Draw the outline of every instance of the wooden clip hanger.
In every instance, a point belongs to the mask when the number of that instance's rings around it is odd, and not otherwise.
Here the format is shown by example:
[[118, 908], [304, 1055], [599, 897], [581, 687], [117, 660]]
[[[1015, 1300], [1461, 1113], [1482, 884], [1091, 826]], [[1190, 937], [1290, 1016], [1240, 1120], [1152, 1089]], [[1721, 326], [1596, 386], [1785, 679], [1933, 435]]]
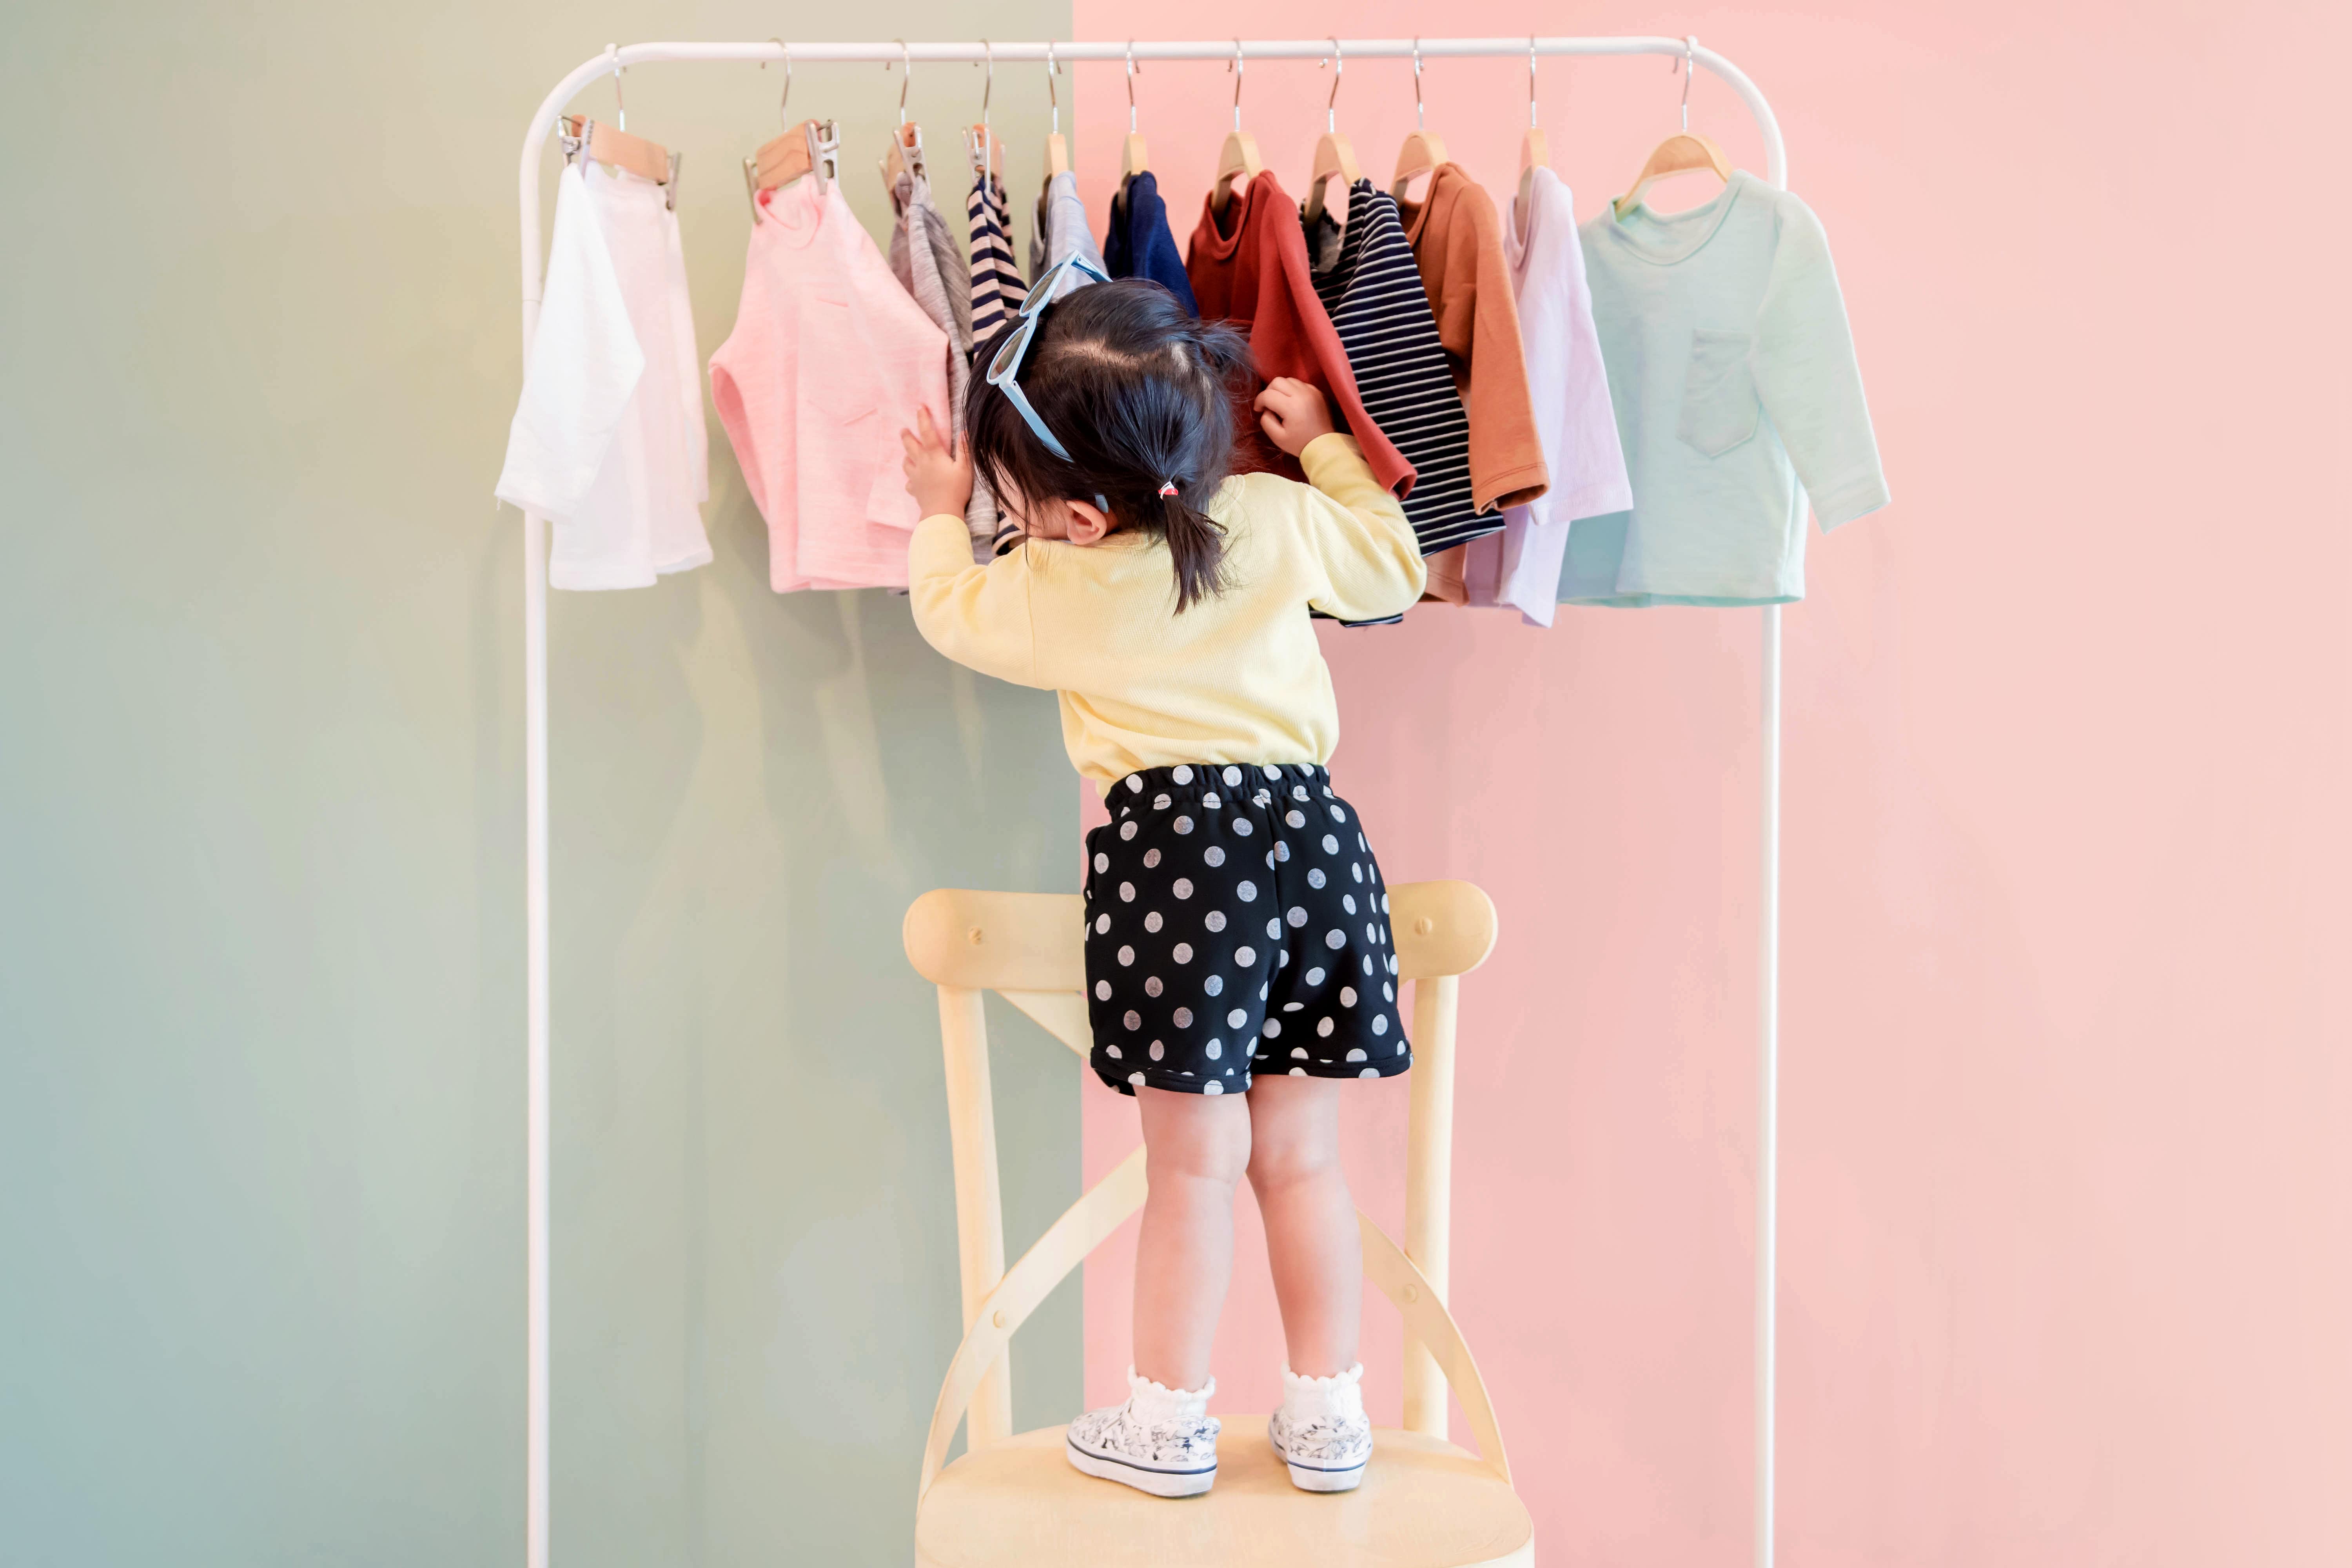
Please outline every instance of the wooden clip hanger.
[[1391, 195], [1401, 203], [1406, 200], [1410, 183], [1449, 161], [1444, 142], [1436, 133], [1426, 132], [1422, 88], [1422, 61], [1417, 37], [1413, 40], [1412, 63], [1416, 113], [1416, 130], [1407, 137], [1401, 150], [1391, 187]]
[[583, 153], [591, 161], [614, 171], [625, 171], [667, 188], [666, 205], [675, 210], [675, 184], [681, 159], [657, 143], [625, 132], [625, 107], [616, 47], [608, 43], [608, 55], [613, 62], [617, 126], [608, 126], [582, 116], [562, 116], [559, 121], [566, 159]]
[[1131, 39], [1128, 42], [1125, 65], [1127, 91], [1129, 104], [1129, 130], [1123, 142], [1121, 158], [1121, 187], [1123, 192], [1127, 182], [1150, 167], [1146, 142], [1139, 132], [1134, 82], [1136, 69]]
[[1211, 198], [1212, 210], [1222, 216], [1230, 205], [1235, 182], [1246, 184], [1264, 171], [1265, 165], [1254, 136], [1242, 129], [1240, 103], [1244, 65], [1242, 41], [1234, 40], [1234, 57], [1230, 68], [1235, 76], [1234, 108], [1234, 127], [1222, 146]]
[[1536, 40], [1530, 37], [1528, 58], [1529, 83], [1529, 114], [1528, 129], [1523, 133], [1519, 154], [1517, 195], [1513, 210], [1515, 228], [1522, 243], [1527, 238], [1530, 218], [1534, 170], [1551, 166], [1547, 139], [1538, 123], [1536, 82], [1537, 59]]
[[1682, 172], [1710, 171], [1727, 184], [1735, 170], [1721, 147], [1710, 138], [1688, 131], [1688, 102], [1696, 36], [1686, 37], [1682, 67], [1685, 77], [1681, 107], [1682, 131], [1661, 142], [1648, 157], [1633, 186], [1612, 205], [1614, 216], [1622, 217], [1641, 203], [1650, 186], [1658, 181]]
[[907, 98], [911, 80], [911, 54], [904, 39], [899, 39], [904, 57], [898, 122], [889, 148], [881, 163], [881, 175], [886, 191], [895, 192], [897, 180], [901, 173], [928, 175], [920, 127], [908, 119]]
[[784, 51], [784, 84], [779, 105], [780, 119], [785, 119], [787, 128], [742, 161], [743, 173], [755, 225], [764, 220], [759, 196], [814, 173], [820, 195], [837, 175], [839, 140], [836, 121], [809, 119], [795, 124], [789, 123], [788, 109], [792, 80], [791, 47], [776, 39]]
[[1336, 176], [1349, 191], [1363, 176], [1349, 139], [1336, 131], [1336, 100], [1345, 68], [1339, 38], [1332, 37], [1334, 80], [1327, 104], [1327, 130], [1316, 144], [1304, 208], [1304, 221], [1310, 226], [1322, 216], [1326, 207], [1328, 182]]
[[563, 116], [560, 122], [562, 132], [572, 150], [609, 169], [628, 172], [658, 184], [668, 184], [676, 158], [659, 144], [606, 124], [579, 116]]
[[1001, 178], [1003, 144], [993, 137], [990, 116], [993, 75], [992, 45], [984, 37], [982, 41], [986, 54], [986, 76], [981, 120], [964, 132], [964, 141], [968, 160], [975, 176], [983, 179], [992, 176]]
[[1055, 58], [1053, 42], [1048, 41], [1045, 47], [1051, 125], [1045, 145], [1044, 161], [1045, 179], [1048, 184], [1056, 175], [1071, 172], [1072, 166], [1067, 142], [1059, 128], [1058, 96], [1055, 80], [1059, 73], [1058, 62]]

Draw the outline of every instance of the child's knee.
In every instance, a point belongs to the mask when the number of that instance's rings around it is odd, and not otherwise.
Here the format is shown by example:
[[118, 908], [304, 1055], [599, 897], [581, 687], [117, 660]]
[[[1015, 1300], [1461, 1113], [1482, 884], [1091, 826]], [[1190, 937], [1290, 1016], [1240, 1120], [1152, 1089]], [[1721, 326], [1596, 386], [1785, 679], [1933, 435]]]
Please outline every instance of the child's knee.
[[1227, 1104], [1209, 1097], [1184, 1097], [1194, 1101], [1182, 1115], [1156, 1119], [1147, 1128], [1147, 1169], [1150, 1181], [1193, 1180], [1215, 1183], [1230, 1189], [1237, 1186], [1252, 1160], [1252, 1128], [1239, 1096]]
[[1261, 1130], [1248, 1154], [1247, 1173], [1255, 1190], [1265, 1191], [1337, 1174], [1340, 1169], [1337, 1136], [1328, 1136], [1319, 1126], [1269, 1137]]

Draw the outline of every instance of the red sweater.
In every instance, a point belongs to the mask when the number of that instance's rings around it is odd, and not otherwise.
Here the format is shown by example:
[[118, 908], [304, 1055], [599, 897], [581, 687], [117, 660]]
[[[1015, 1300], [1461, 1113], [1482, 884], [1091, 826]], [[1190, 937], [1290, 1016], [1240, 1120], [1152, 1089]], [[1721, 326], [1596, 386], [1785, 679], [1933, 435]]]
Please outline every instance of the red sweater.
[[[1203, 320], [1227, 319], [1248, 338], [1259, 382], [1285, 375], [1308, 383], [1326, 394], [1344, 428], [1356, 437], [1378, 481], [1400, 498], [1409, 494], [1416, 471], [1366, 414], [1340, 341], [1314, 288], [1297, 206], [1268, 171], [1234, 192], [1224, 215], [1226, 233], [1207, 199], [1188, 248], [1186, 272]], [[1299, 465], [1266, 442], [1253, 416], [1248, 420], [1242, 462], [1302, 479]]]

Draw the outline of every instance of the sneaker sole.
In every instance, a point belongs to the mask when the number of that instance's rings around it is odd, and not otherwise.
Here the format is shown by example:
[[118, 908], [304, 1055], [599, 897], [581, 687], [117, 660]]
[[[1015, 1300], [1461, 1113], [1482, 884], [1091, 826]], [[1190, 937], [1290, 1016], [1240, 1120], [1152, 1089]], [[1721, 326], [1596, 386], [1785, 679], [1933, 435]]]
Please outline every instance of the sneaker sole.
[[1091, 1455], [1066, 1438], [1066, 1453], [1072, 1466], [1087, 1476], [1120, 1483], [1159, 1498], [1180, 1498], [1204, 1494], [1212, 1489], [1216, 1476], [1215, 1466], [1198, 1471], [1168, 1471], [1133, 1465], [1120, 1460]]
[[1310, 1492], [1338, 1492], [1355, 1489], [1363, 1479], [1364, 1464], [1345, 1469], [1322, 1469], [1305, 1467], [1285, 1461], [1295, 1488]]

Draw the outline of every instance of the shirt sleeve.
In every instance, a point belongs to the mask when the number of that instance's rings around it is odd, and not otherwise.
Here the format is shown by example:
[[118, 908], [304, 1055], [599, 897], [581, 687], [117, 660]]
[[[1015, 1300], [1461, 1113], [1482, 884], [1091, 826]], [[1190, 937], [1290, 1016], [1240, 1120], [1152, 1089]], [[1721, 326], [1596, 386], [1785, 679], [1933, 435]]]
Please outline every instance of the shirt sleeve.
[[941, 513], [921, 520], [910, 539], [908, 563], [909, 599], [917, 629], [942, 655], [982, 673], [1021, 685], [1040, 686], [1027, 566], [1019, 551], [982, 565], [973, 563], [963, 519]]
[[612, 261], [577, 170], [567, 168], [562, 178], [543, 294], [503, 468], [494, 490], [499, 499], [555, 521], [572, 517], [586, 498], [646, 364]]
[[1371, 621], [1401, 614], [1420, 598], [1425, 583], [1424, 568], [1417, 541], [1395, 498], [1378, 479], [1355, 438], [1336, 433], [1317, 437], [1301, 452], [1300, 462], [1313, 489], [1303, 497], [1302, 540], [1321, 566], [1327, 589], [1308, 600], [1312, 607], [1340, 621]]
[[1475, 505], [1482, 512], [1524, 504], [1543, 496], [1549, 484], [1549, 469], [1536, 426], [1517, 310], [1495, 202], [1484, 188], [1463, 180], [1448, 238], [1458, 253], [1449, 271], [1444, 315], [1457, 318], [1449, 350], [1458, 342], [1468, 362], [1468, 384], [1465, 398], [1470, 428], [1470, 463]]
[[1780, 207], [1782, 225], [1758, 321], [1752, 364], [1759, 398], [1779, 433], [1824, 531], [1885, 506], [1890, 500], [1864, 393], [1846, 312], [1822, 228], [1814, 214], [1793, 198], [1785, 198]]

